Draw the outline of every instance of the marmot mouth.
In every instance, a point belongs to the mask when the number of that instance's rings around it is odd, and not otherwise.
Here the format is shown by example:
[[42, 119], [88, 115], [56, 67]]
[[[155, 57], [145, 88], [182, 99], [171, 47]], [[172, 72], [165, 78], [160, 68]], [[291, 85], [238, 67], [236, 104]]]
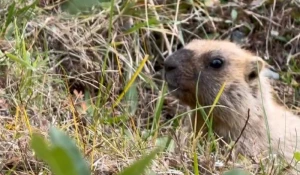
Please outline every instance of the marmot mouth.
[[167, 83], [167, 84], [169, 91], [176, 91], [179, 87], [172, 84], [168, 82]]
[[174, 90], [179, 88], [178, 82], [177, 81], [174, 77], [173, 73], [165, 72], [164, 78], [167, 83], [169, 91], [170, 90]]

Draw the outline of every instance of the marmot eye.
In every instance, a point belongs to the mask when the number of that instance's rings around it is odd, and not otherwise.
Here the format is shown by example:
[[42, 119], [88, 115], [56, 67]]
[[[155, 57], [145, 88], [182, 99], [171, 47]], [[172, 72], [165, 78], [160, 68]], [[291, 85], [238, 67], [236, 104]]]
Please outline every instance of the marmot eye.
[[213, 59], [210, 63], [210, 67], [217, 69], [222, 67], [223, 63], [223, 60], [219, 58], [215, 58], [217, 59]]

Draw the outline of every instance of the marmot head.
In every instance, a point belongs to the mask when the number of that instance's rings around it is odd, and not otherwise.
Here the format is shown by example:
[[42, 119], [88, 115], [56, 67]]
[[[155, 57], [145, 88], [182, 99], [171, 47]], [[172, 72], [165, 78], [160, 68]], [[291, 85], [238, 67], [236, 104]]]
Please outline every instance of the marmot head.
[[261, 71], [265, 66], [265, 63], [262, 59], [239, 47], [235, 44], [227, 41], [201, 40], [194, 40], [178, 51], [167, 57], [164, 63], [165, 75], [165, 79], [171, 92], [182, 102], [192, 107], [195, 107], [197, 100], [202, 105], [212, 105], [222, 85], [226, 82], [225, 88], [219, 102], [222, 105], [233, 107], [244, 100], [257, 97], [259, 90], [259, 83], [258, 78]]

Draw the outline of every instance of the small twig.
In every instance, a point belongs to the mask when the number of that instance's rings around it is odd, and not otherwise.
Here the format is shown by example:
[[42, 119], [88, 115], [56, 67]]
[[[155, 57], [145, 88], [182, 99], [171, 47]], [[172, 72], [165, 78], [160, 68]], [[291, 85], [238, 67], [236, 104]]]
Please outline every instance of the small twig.
[[103, 141], [101, 141], [101, 142], [95, 145], [91, 148], [87, 150], [84, 154], [84, 157], [90, 156], [89, 155], [94, 149], [99, 148], [103, 145]]
[[225, 162], [225, 164], [227, 164], [231, 155], [232, 155], [232, 152], [235, 146], [241, 137], [245, 130], [249, 120], [250, 116], [250, 109], [248, 109], [248, 114], [246, 115], [248, 115], [244, 126], [241, 131], [240, 134], [231, 148]]
[[289, 45], [290, 44], [294, 41], [300, 39], [300, 34], [299, 34], [293, 38], [284, 45], [285, 46]]
[[[274, 21], [273, 20], [266, 17], [253, 12], [249, 10], [244, 10], [245, 13], [249, 15], [253, 15], [253, 17], [257, 19], [260, 18], [265, 20], [269, 22], [270, 23], [271, 23], [276, 26], [278, 27], [282, 27], [280, 24]], [[262, 25], [262, 26], [264, 25], [260, 22], [262, 21], [259, 21], [260, 25]]]

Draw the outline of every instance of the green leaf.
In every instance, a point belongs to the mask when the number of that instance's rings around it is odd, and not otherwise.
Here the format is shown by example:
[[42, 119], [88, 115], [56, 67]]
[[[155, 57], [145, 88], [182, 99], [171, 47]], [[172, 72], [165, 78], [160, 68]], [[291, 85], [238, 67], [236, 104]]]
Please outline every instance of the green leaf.
[[51, 151], [48, 146], [45, 140], [40, 135], [34, 134], [32, 136], [31, 142], [31, 146], [38, 158], [39, 158], [46, 162], [50, 167], [53, 172], [57, 175], [62, 175], [62, 173], [59, 167], [59, 166], [56, 161], [51, 152]]
[[300, 152], [295, 152], [294, 155], [295, 160], [300, 161]]
[[51, 127], [50, 132], [52, 140], [52, 146], [49, 147], [45, 140], [40, 136], [36, 134], [32, 134], [31, 147], [35, 152], [37, 156], [48, 164], [55, 175], [90, 175], [89, 169], [87, 165], [76, 146], [69, 137], [62, 132]]
[[160, 150], [161, 149], [156, 149], [153, 151], [148, 155], [144, 155], [141, 159], [136, 161], [131, 165], [128, 167], [127, 167], [121, 172], [117, 175], [142, 175], [145, 171], [148, 165], [150, 165], [151, 161], [155, 158], [155, 156]]
[[89, 167], [88, 167], [86, 162], [80, 152], [75, 143], [64, 133], [53, 127], [51, 127], [50, 130], [50, 138], [53, 145], [57, 147], [61, 147], [70, 157], [72, 162], [73, 162], [73, 165], [76, 165], [75, 168], [78, 175], [86, 175], [90, 174], [90, 172]]
[[[72, 160], [72, 159], [64, 149], [60, 147], [54, 147], [51, 151], [52, 156], [56, 159], [55, 160], [56, 165], [58, 165], [56, 168], [57, 171], [58, 169], [60, 173], [61, 171], [61, 175], [81, 175], [79, 171], [78, 170], [76, 171], [78, 165], [73, 163], [75, 162], [73, 161]], [[86, 175], [88, 175], [87, 173]]]
[[6, 53], [5, 55], [10, 59], [18, 63], [27, 68], [34, 69], [34, 67], [33, 67], [27, 62], [22, 59], [21, 59], [17, 56], [10, 53]]
[[43, 159], [47, 159], [51, 157], [52, 157], [50, 153], [50, 149], [49, 149], [47, 144], [45, 140], [41, 136], [37, 134], [33, 134], [32, 137], [31, 142], [31, 146], [34, 150], [37, 156], [42, 158]]
[[81, 175], [75, 171], [77, 165], [73, 163], [71, 158], [64, 149], [59, 147], [49, 148], [45, 140], [40, 136], [36, 134], [33, 134], [31, 142], [31, 146], [35, 152], [37, 156], [38, 157], [43, 160], [50, 166], [53, 173], [57, 175], [76, 175], [74, 174]]

